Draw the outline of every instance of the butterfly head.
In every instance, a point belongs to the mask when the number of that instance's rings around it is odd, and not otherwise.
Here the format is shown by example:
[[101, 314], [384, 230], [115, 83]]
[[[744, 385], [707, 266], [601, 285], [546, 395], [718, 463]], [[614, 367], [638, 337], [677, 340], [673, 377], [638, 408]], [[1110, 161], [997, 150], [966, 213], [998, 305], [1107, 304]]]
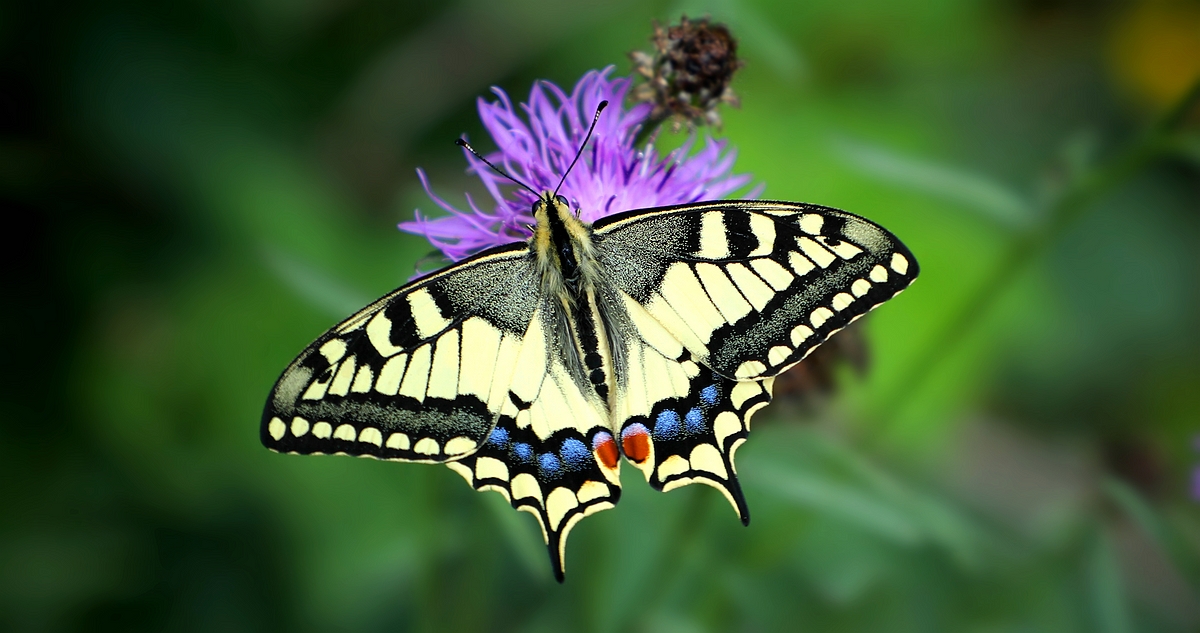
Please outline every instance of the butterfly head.
[[537, 200], [532, 206], [532, 213], [537, 226], [549, 226], [551, 215], [560, 220], [567, 217], [577, 218], [577, 213], [571, 210], [569, 202], [564, 196], [555, 194], [549, 191], [543, 191]]
[[544, 283], [549, 284], [547, 290], [553, 292], [565, 287], [573, 296], [579, 290], [581, 281], [587, 281], [593, 258], [590, 226], [582, 222], [571, 208], [566, 198], [547, 191], [542, 193], [533, 205], [533, 215], [536, 221], [530, 241], [530, 248], [543, 274]]

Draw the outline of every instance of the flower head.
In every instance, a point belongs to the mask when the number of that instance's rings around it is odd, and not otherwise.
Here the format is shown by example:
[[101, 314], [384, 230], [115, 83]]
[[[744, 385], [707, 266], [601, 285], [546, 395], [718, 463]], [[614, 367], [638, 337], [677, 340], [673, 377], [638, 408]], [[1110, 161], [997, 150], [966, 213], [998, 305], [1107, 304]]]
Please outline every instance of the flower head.
[[[569, 95], [550, 82], [539, 82], [532, 88], [528, 102], [516, 107], [502, 90], [494, 88], [498, 101], [479, 100], [478, 107], [482, 122], [499, 149], [486, 158], [537, 191], [554, 190], [582, 144], [598, 104], [605, 99], [611, 104], [597, 122], [592, 139], [559, 191], [586, 222], [631, 209], [687, 203], [724, 197], [749, 182], [750, 176], [730, 174], [736, 154], [722, 142], [707, 138], [702, 149], [692, 155], [695, 138], [660, 159], [650, 146], [638, 151], [633, 140], [652, 108], [647, 103], [626, 108], [622, 105], [632, 82], [627, 78], [610, 79], [611, 68], [587, 73]], [[460, 210], [434, 194], [422, 169], [417, 173], [429, 197], [451, 215], [439, 218], [423, 217], [418, 210], [415, 221], [400, 223], [400, 229], [424, 236], [450, 259], [457, 261], [486, 248], [528, 239], [535, 196], [522, 188], [517, 188], [465, 150], [463, 155], [494, 201], [490, 211], [485, 211], [468, 195], [469, 210]]]

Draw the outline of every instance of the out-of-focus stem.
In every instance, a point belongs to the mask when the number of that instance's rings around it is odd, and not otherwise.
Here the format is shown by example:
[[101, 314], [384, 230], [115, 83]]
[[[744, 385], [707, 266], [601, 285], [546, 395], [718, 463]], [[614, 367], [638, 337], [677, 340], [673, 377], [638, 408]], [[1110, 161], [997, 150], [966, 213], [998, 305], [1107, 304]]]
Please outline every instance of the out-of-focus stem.
[[661, 125], [670, 117], [670, 113], [664, 113], [658, 116], [654, 116], [647, 118], [640, 128], [634, 140], [633, 145], [634, 148], [641, 148], [654, 137], [655, 137]]
[[1168, 146], [1170, 138], [1184, 123], [1189, 115], [1200, 103], [1200, 78], [1181, 99], [1139, 140], [1105, 165], [1074, 180], [1062, 194], [1046, 208], [1046, 221], [1035, 229], [1019, 234], [1002, 255], [998, 264], [983, 282], [979, 284], [959, 311], [925, 349], [899, 383], [883, 401], [883, 410], [894, 415], [910, 402], [912, 394], [919, 390], [942, 362], [963, 342], [1009, 287], [1065, 230], [1089, 210], [1095, 201], [1142, 170], [1147, 164], [1162, 154]]

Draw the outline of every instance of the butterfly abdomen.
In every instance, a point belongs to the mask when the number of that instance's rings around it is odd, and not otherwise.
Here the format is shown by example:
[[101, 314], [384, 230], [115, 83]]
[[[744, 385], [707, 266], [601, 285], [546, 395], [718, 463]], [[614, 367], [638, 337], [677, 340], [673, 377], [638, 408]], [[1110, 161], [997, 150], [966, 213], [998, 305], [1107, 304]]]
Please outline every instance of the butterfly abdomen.
[[531, 254], [540, 273], [542, 290], [549, 304], [545, 313], [549, 328], [558, 333], [554, 343], [562, 348], [569, 373], [582, 391], [594, 393], [605, 408], [609, 407], [615, 368], [611, 361], [610, 344], [613, 338], [608, 326], [611, 320], [597, 300], [597, 289], [604, 286], [603, 272], [595, 256], [591, 227], [578, 219], [564, 200], [547, 193], [534, 206], [534, 233], [529, 242]]

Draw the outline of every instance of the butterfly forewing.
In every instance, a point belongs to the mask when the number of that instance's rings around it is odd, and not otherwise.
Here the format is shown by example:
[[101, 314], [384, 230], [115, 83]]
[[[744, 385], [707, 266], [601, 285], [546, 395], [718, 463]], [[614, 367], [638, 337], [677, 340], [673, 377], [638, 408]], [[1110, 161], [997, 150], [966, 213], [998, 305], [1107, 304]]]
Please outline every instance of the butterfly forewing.
[[270, 395], [262, 419], [261, 436], [266, 447], [283, 452], [310, 453], [341, 453], [404, 461], [445, 462], [474, 452], [487, 437], [508, 397], [510, 384], [520, 357], [522, 338], [540, 299], [524, 247], [493, 250], [397, 290], [341, 323], [314, 342], [287, 368]]
[[602, 262], [616, 285], [639, 303], [700, 361], [728, 379], [753, 380], [777, 375], [797, 362], [829, 336], [905, 288], [918, 275], [917, 263], [906, 247], [884, 229], [858, 216], [816, 205], [760, 201], [729, 201], [695, 204], [611, 216], [595, 224], [595, 235]]

